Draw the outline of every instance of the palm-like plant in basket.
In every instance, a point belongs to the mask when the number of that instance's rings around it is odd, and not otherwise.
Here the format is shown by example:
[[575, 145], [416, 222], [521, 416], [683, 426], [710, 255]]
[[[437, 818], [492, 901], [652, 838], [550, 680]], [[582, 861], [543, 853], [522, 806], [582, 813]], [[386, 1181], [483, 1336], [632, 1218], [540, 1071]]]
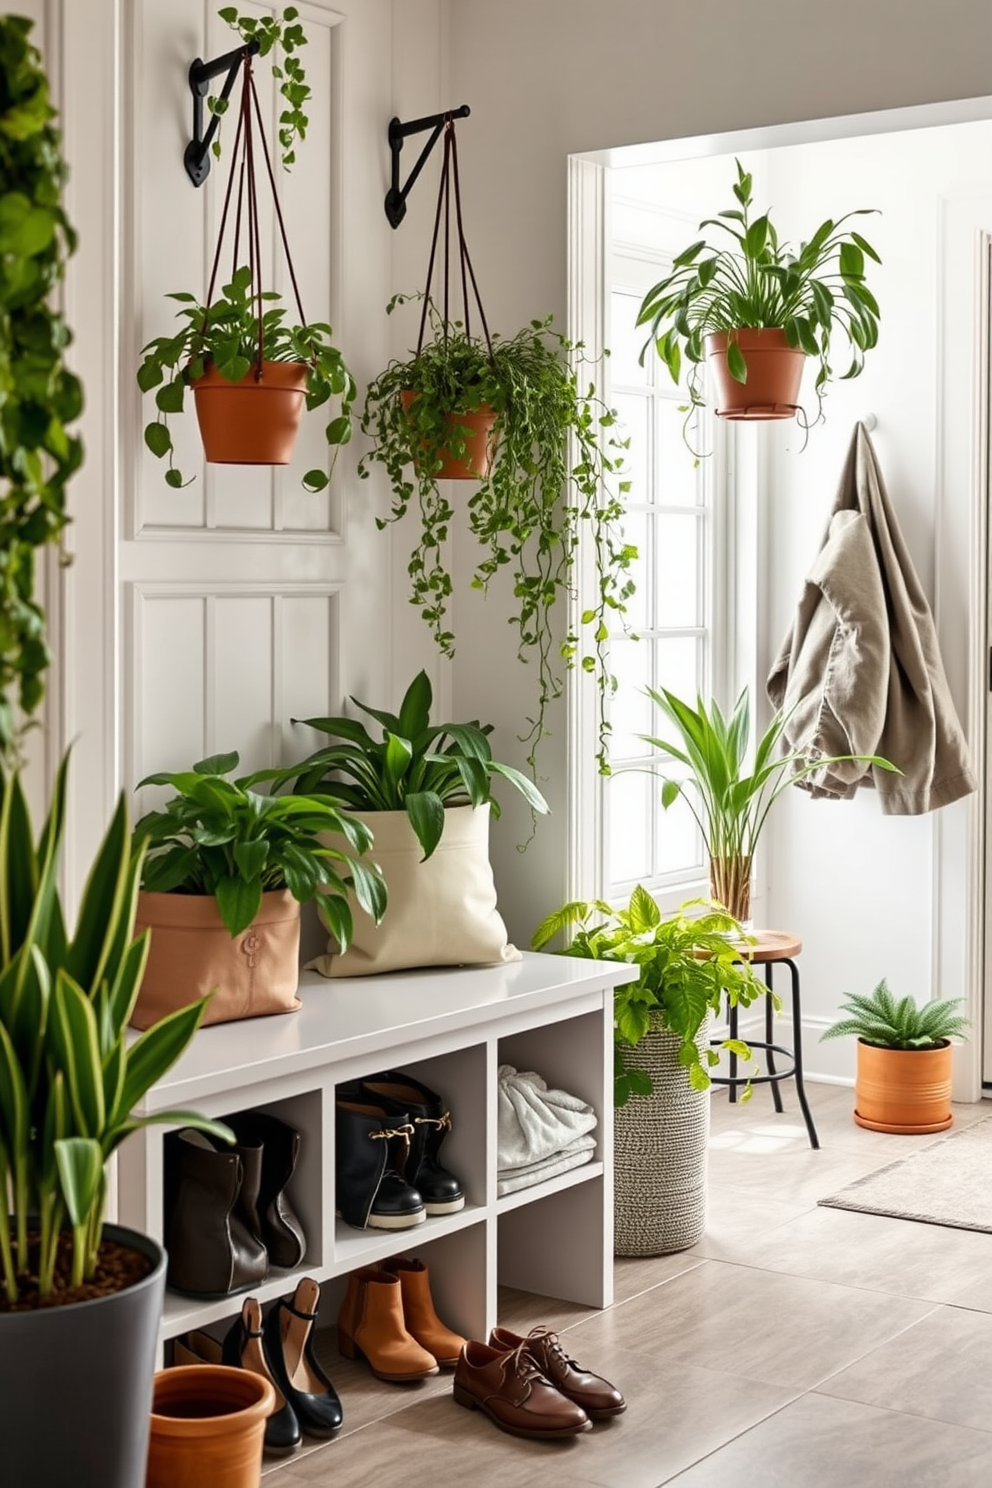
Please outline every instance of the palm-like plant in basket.
[[[828, 217], [797, 249], [780, 239], [769, 212], [753, 217], [752, 178], [737, 161], [736, 205], [700, 222], [699, 230], [714, 229], [721, 236], [719, 247], [703, 236], [674, 257], [672, 270], [645, 295], [636, 324], [650, 326], [650, 341], [677, 384], [688, 362], [687, 384], [692, 408], [704, 406], [702, 367], [708, 356], [713, 358], [720, 383], [720, 413], [729, 417], [786, 417], [795, 413], [805, 356], [817, 363], [815, 386], [820, 418], [824, 388], [832, 378], [835, 336], [847, 344], [850, 361], [843, 378], [856, 377], [863, 369], [865, 353], [877, 344], [880, 309], [865, 281], [865, 259], [880, 262], [878, 254], [861, 233], [844, 225], [871, 209], [860, 209], [835, 220]], [[765, 377], [771, 360], [787, 364], [792, 381], [781, 391]]]

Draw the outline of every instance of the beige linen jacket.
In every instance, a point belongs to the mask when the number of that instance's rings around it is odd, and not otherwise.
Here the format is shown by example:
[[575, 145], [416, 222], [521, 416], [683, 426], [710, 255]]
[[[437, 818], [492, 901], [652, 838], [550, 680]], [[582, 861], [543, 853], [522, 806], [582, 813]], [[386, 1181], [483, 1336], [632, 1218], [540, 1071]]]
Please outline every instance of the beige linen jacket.
[[820, 756], [854, 753], [879, 755], [897, 765], [900, 775], [856, 761], [824, 766], [798, 783], [816, 797], [850, 798], [861, 784], [877, 788], [883, 814], [918, 815], [948, 804], [978, 789], [943, 667], [932, 614], [898, 527], [867, 431], [857, 424], [821, 549], [805, 582], [796, 617], [767, 679], [767, 697], [787, 714], [785, 745], [811, 763]]

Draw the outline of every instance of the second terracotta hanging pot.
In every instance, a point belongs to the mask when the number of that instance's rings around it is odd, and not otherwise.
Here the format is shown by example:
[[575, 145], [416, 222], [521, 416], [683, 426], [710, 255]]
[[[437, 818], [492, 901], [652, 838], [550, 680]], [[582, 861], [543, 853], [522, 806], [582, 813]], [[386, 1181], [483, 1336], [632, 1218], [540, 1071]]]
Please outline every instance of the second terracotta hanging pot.
[[[719, 417], [734, 420], [767, 420], [791, 418], [795, 415], [806, 356], [800, 349], [789, 346], [782, 329], [742, 329], [711, 333], [704, 338], [707, 356], [713, 371], [716, 384], [715, 411]], [[730, 341], [736, 342], [744, 356], [748, 374], [746, 383], [739, 382], [731, 375], [727, 360], [727, 348]]]
[[[452, 443], [456, 448], [441, 448], [438, 453], [442, 465], [435, 473], [437, 480], [464, 479], [479, 480], [488, 478], [491, 472], [495, 450], [493, 431], [496, 415], [491, 406], [484, 404], [472, 412], [453, 412], [445, 415], [445, 427], [452, 432]], [[411, 389], [400, 394], [403, 410], [408, 412], [419, 395]]]
[[952, 1125], [951, 1094], [953, 1048], [948, 1042], [931, 1049], [893, 1049], [876, 1046], [859, 1040], [857, 1044], [857, 1060], [854, 1121], [860, 1126], [870, 1130], [912, 1135], [927, 1134], [945, 1130]]
[[211, 463], [286, 465], [291, 460], [305, 401], [308, 369], [303, 362], [262, 361], [261, 377], [256, 377], [255, 367], [238, 383], [230, 382], [212, 365], [207, 365], [203, 375], [192, 383], [197, 416], [206, 460]]

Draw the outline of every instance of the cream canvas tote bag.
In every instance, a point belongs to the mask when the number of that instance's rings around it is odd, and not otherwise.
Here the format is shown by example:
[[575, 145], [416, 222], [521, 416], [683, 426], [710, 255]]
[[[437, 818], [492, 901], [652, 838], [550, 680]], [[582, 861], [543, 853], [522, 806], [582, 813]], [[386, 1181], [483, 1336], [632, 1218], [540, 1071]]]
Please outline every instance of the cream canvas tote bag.
[[497, 910], [496, 893], [488, 849], [490, 810], [487, 803], [481, 807], [461, 806], [446, 809], [443, 836], [433, 854], [424, 862], [422, 848], [404, 811], [352, 812], [373, 832], [374, 842], [370, 855], [381, 867], [388, 891], [387, 911], [378, 927], [349, 893], [354, 923], [354, 940], [345, 954], [340, 954], [336, 940], [330, 940], [327, 953], [308, 964], [327, 977], [357, 976], [427, 966], [494, 964], [522, 959], [518, 950], [508, 943], [505, 925]]

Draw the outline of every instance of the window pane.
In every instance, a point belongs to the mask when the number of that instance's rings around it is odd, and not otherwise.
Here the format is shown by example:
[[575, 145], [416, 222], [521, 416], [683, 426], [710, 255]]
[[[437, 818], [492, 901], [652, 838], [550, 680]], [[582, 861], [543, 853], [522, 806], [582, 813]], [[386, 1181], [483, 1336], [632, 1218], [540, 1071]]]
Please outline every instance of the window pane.
[[649, 399], [644, 395], [620, 394], [611, 398], [611, 405], [617, 412], [620, 427], [617, 432], [620, 438], [629, 438], [630, 443], [625, 455], [623, 477], [631, 482], [631, 489], [624, 499], [628, 505], [647, 506], [653, 497], [649, 485], [649, 417], [651, 406]]
[[[702, 648], [703, 642], [701, 637], [672, 637], [658, 640], [655, 645], [654, 687], [666, 689], [685, 701], [693, 704], [702, 684]], [[658, 735], [660, 727], [660, 716], [652, 703], [652, 714], [657, 715], [650, 732]]]
[[653, 782], [647, 775], [630, 773], [613, 775], [607, 782], [610, 823], [609, 878], [612, 883], [639, 881], [651, 876], [652, 802]]
[[[657, 874], [664, 875], [684, 871], [688, 868], [698, 868], [700, 872], [705, 871], [702, 838], [695, 821], [684, 798], [680, 795], [668, 810], [658, 809], [656, 823], [655, 864]], [[656, 799], [660, 800], [662, 778], [675, 777], [675, 768], [671, 772], [665, 768], [654, 783]]]
[[[609, 369], [611, 385], [617, 388], [625, 386], [640, 387], [647, 385], [649, 375], [648, 366], [642, 367], [637, 363], [648, 334], [648, 328], [634, 326], [641, 302], [641, 295], [615, 289], [611, 296], [611, 321], [609, 331]], [[644, 359], [649, 366], [649, 354]]]
[[666, 515], [658, 517], [656, 535], [656, 565], [655, 628], [674, 628], [694, 626], [700, 623], [700, 598], [698, 578], [699, 556], [696, 548], [701, 535], [699, 521], [694, 517]]
[[[695, 457], [685, 440], [683, 433], [686, 415], [679, 411], [678, 402], [661, 397], [654, 399], [656, 452], [656, 500], [662, 505], [695, 506], [701, 504], [703, 497], [703, 480], [695, 462]], [[687, 430], [692, 448], [698, 448], [695, 417]]]
[[611, 720], [613, 727], [610, 748], [611, 757], [615, 763], [643, 755], [648, 747], [636, 735], [654, 733], [655, 706], [644, 690], [649, 681], [651, 656], [654, 643], [647, 641], [620, 640], [611, 642], [610, 651], [611, 664], [619, 685], [611, 705]]
[[[637, 548], [638, 556], [630, 565], [629, 574], [635, 586], [635, 592], [626, 602], [627, 608], [626, 617], [628, 628], [638, 634], [648, 626], [651, 609], [651, 596], [655, 587], [652, 554], [652, 534], [656, 524], [644, 511], [635, 511], [624, 514], [621, 524], [624, 540]], [[618, 617], [611, 621], [609, 613], [607, 618], [615, 630], [620, 631]]]

